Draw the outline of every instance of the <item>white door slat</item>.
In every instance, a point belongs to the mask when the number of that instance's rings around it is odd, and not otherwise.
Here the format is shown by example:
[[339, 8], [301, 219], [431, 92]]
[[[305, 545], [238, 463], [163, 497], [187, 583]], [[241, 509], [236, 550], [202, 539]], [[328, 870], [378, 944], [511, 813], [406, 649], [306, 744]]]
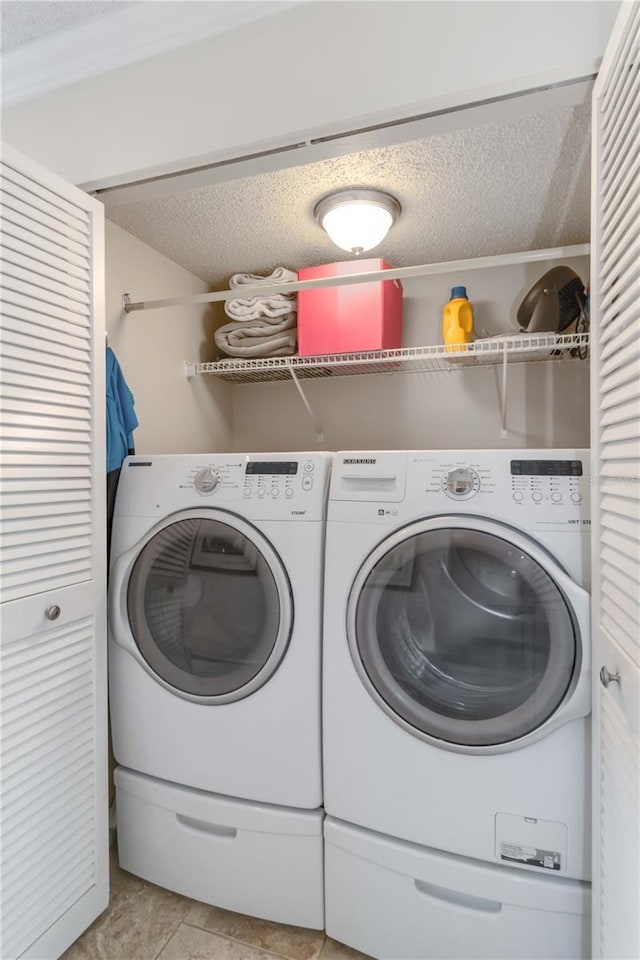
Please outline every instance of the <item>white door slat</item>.
[[626, 558], [630, 559], [633, 564], [640, 564], [640, 540], [636, 540], [610, 530], [604, 530], [601, 537], [602, 553], [615, 551], [622, 561]]
[[639, 588], [637, 583], [634, 579], [637, 570], [636, 561], [622, 553], [616, 547], [605, 547], [601, 551], [601, 562], [603, 567], [608, 566], [611, 570], [610, 579], [618, 573], [622, 573], [628, 578], [628, 582], [632, 583], [637, 593]]
[[[14, 867], [11, 897], [6, 897], [4, 902], [6, 910], [21, 921], [33, 911], [33, 903], [25, 898], [25, 889], [35, 898], [42, 892], [43, 896], [38, 910], [42, 910], [42, 902], [47, 903], [56, 894], [51, 891], [50, 886], [53, 880], [53, 890], [55, 890], [61, 877], [65, 877], [69, 871], [69, 866], [61, 854], [76, 851], [89, 852], [94, 839], [82, 832], [68, 837], [56, 837], [51, 843], [46, 857], [42, 857], [35, 870], [32, 864], [7, 864], [7, 868]], [[52, 876], [46, 881], [42, 880], [42, 876], [45, 871], [50, 872]]]
[[601, 168], [603, 178], [607, 176], [615, 165], [616, 157], [621, 149], [628, 145], [632, 137], [635, 124], [638, 118], [637, 111], [634, 107], [640, 91], [640, 73], [636, 71], [628, 71], [618, 91], [619, 104], [615, 116], [611, 118], [609, 123], [603, 125], [602, 159]]
[[603, 562], [601, 572], [604, 593], [610, 596], [613, 601], [619, 596], [624, 597], [624, 603], [620, 606], [631, 619], [640, 622], [640, 604], [639, 587], [637, 582], [627, 576], [618, 568]]
[[[640, 258], [640, 236], [635, 236], [631, 234], [630, 238], [624, 235], [617, 246], [613, 248], [611, 256], [612, 265], [616, 269], [608, 271], [606, 288], [604, 282], [602, 287], [603, 297], [608, 294], [612, 287], [619, 288], [619, 278], [623, 276], [628, 287], [637, 282], [640, 275], [640, 269], [638, 265]], [[615, 294], [611, 297], [611, 301], [615, 301]]]
[[68, 404], [53, 403], [47, 404], [40, 402], [30, 401], [22, 403], [12, 396], [4, 396], [0, 408], [0, 423], [9, 426], [20, 426], [28, 417], [28, 422], [34, 426], [41, 425], [43, 429], [62, 426], [69, 430], [82, 430], [91, 431], [92, 425], [91, 410], [83, 406], [79, 410]]
[[603, 219], [603, 239], [606, 239], [619, 218], [618, 214], [628, 209], [629, 202], [635, 202], [638, 174], [640, 170], [640, 152], [634, 150], [627, 157], [617, 172], [602, 189], [604, 201], [610, 203], [612, 208], [617, 204], [619, 208], [615, 215]]
[[78, 408], [78, 415], [83, 418], [91, 408], [90, 397], [75, 395], [71, 396], [57, 395], [48, 395], [41, 387], [40, 383], [35, 387], [18, 386], [11, 382], [0, 382], [0, 397], [4, 406], [8, 409], [15, 409], [17, 404], [23, 403], [25, 411], [37, 410], [47, 403], [46, 398], [49, 397], [50, 401], [49, 407], [54, 410], [59, 408], [61, 416], [72, 417], [71, 411], [75, 403]]
[[[10, 724], [5, 720], [3, 724], [5, 740], [10, 740], [12, 745], [7, 755], [11, 758], [15, 752], [22, 750], [32, 739], [38, 743], [43, 736], [59, 733], [66, 737], [66, 732], [80, 727], [84, 728], [90, 724], [92, 705], [90, 692], [75, 691], [63, 704], [56, 703], [47, 705], [46, 710], [38, 711], [37, 720], [32, 720], [30, 716], [14, 719]], [[31, 816], [39, 803], [48, 802], [46, 793], [39, 800], [35, 798], [22, 807]], [[51, 797], [52, 806], [59, 806], [65, 791], [60, 791]]]
[[[32, 178], [24, 175], [16, 166], [3, 160], [1, 167], [2, 176], [3, 180], [21, 187], [33, 195], [53, 205], [78, 221], [89, 223], [90, 215], [85, 208], [68, 200], [59, 193], [48, 188], [39, 183]], [[5, 189], [9, 189], [5, 181]]]
[[26, 525], [17, 530], [9, 532], [0, 524], [4, 550], [19, 546], [26, 550], [32, 550], [34, 555], [38, 555], [40, 545], [43, 539], [47, 541], [51, 548], [55, 549], [57, 542], [70, 538], [90, 538], [90, 525], [87, 521], [90, 515], [87, 511], [84, 523], [69, 524], [61, 521], [59, 526], [43, 528]]
[[621, 518], [613, 514], [606, 513], [601, 516], [600, 521], [603, 528], [607, 529], [633, 539], [637, 539], [640, 535], [640, 524], [635, 526], [626, 519]]
[[605, 389], [611, 383], [618, 385], [616, 378], [619, 371], [633, 371], [634, 377], [640, 368], [640, 344], [636, 341], [620, 351], [615, 355], [609, 358], [602, 364], [601, 375]]
[[607, 444], [603, 451], [606, 458], [619, 459], [623, 460], [625, 459], [637, 461], [640, 456], [640, 444], [636, 441], [625, 441], [623, 442]]
[[601, 417], [600, 423], [603, 427], [618, 423], [622, 423], [627, 420], [633, 419], [640, 420], [640, 394], [625, 402], [620, 403], [607, 408]]
[[613, 386], [609, 380], [605, 382], [601, 391], [602, 395], [601, 406], [603, 410], [608, 410], [617, 405], [622, 405], [635, 400], [640, 396], [640, 379], [631, 375], [619, 386]]
[[603, 595], [601, 599], [601, 619], [602, 627], [606, 629], [619, 647], [625, 652], [627, 656], [632, 657], [637, 650], [636, 638], [638, 630], [637, 624], [632, 620], [618, 607], [617, 603], [611, 601], [607, 596]]
[[42, 236], [36, 234], [17, 223], [5, 220], [2, 224], [2, 236], [6, 245], [16, 240], [56, 257], [82, 270], [90, 271], [91, 263], [88, 254], [81, 255]]
[[62, 321], [76, 328], [78, 336], [87, 336], [91, 328], [90, 316], [79, 313], [75, 313], [50, 303], [32, 298], [13, 290], [3, 290], [0, 286], [0, 304], [5, 312], [8, 309], [19, 308], [40, 318], [40, 324], [50, 318]]
[[[75, 503], [59, 503], [54, 513], [49, 505], [45, 504], [43, 505], [35, 503], [32, 510], [30, 519], [37, 517], [46, 518], [50, 516], [60, 516], [65, 513], [74, 516], [86, 508], [82, 499], [78, 499]], [[13, 517], [13, 508], [8, 505], [6, 511], [3, 516], [3, 523], [9, 522], [13, 519], [22, 519], [18, 516]]]
[[25, 235], [32, 237], [34, 243], [38, 240], [44, 240], [67, 252], [82, 258], [87, 256], [88, 244], [84, 238], [79, 241], [65, 233], [60, 224], [47, 223], [47, 218], [43, 216], [42, 221], [37, 221], [28, 217], [23, 211], [16, 210], [7, 205], [5, 197], [0, 204], [0, 215], [4, 226], [11, 224], [23, 231], [22, 238], [26, 238]]
[[63, 356], [46, 350], [38, 351], [12, 341], [16, 338], [6, 339], [3, 336], [0, 340], [2, 344], [2, 352], [5, 369], [35, 376], [41, 375], [53, 379], [80, 384], [89, 384], [92, 367], [90, 355], [85, 355], [86, 359], [75, 360], [69, 357], [65, 360]]
[[8, 263], [27, 271], [36, 278], [43, 278], [38, 282], [39, 286], [47, 286], [47, 282], [58, 284], [53, 289], [60, 292], [70, 288], [88, 295], [92, 291], [88, 277], [78, 277], [69, 273], [68, 269], [62, 269], [44, 262], [40, 259], [25, 255], [14, 247], [8, 247], [0, 243], [0, 262]]
[[601, 585], [602, 599], [603, 605], [608, 597], [612, 604], [618, 607], [618, 616], [623, 613], [634, 626], [628, 632], [630, 636], [637, 635], [640, 624], [640, 605], [637, 600], [629, 596], [614, 583], [604, 577], [605, 571], [603, 567], [601, 573], [603, 578]]
[[[632, 243], [638, 236], [637, 230], [638, 216], [640, 209], [640, 195], [631, 187], [630, 192], [626, 192], [615, 217], [612, 217], [606, 231], [606, 236], [603, 235], [602, 245], [603, 269], [606, 269], [604, 257], [610, 258], [609, 263], [613, 262], [614, 253], [621, 243]], [[620, 270], [613, 267], [614, 275], [619, 275]]]
[[602, 403], [603, 407], [611, 405], [607, 402], [611, 396], [619, 397], [619, 389], [628, 387], [637, 393], [638, 379], [640, 375], [640, 365], [636, 360], [623, 366], [607, 377], [602, 379], [600, 386], [603, 399]]
[[640, 267], [635, 277], [631, 278], [626, 290], [621, 293], [616, 287], [612, 292], [612, 302], [602, 313], [602, 341], [604, 345], [616, 335], [619, 330], [629, 324], [633, 319], [639, 315], [638, 300], [640, 296]]
[[[41, 554], [36, 540], [26, 541], [21, 538], [15, 543], [3, 541], [3, 548], [0, 557], [0, 566], [11, 566], [14, 562], [28, 559], [33, 565], [34, 557], [37, 561]], [[91, 548], [91, 539], [89, 535], [81, 536], [74, 536], [69, 534], [68, 530], [65, 530], [65, 536], [56, 539], [48, 538], [48, 555], [52, 557], [65, 555], [70, 551], [82, 551], [85, 556], [89, 556]]]
[[[65, 751], [58, 751], [55, 756], [51, 756], [40, 768], [32, 770], [18, 782], [12, 780], [10, 792], [6, 796], [4, 805], [5, 811], [12, 805], [18, 808], [22, 807], [25, 801], [35, 796], [43, 782], [49, 784], [50, 789], [62, 784], [66, 791], [68, 780], [76, 771], [86, 767], [91, 758], [91, 749], [90, 738], [85, 743]], [[73, 690], [78, 688], [79, 683], [86, 680], [85, 676], [71, 678], [65, 687], [46, 692], [50, 695]]]
[[19, 254], [33, 262], [55, 269], [60, 273], [74, 279], [90, 283], [91, 277], [90, 271], [87, 266], [81, 267], [64, 258], [12, 236], [2, 239], [2, 249]]
[[35, 438], [40, 437], [54, 439], [78, 439], [83, 436], [90, 441], [92, 421], [88, 415], [83, 418], [64, 418], [52, 413], [38, 416], [31, 414], [29, 418], [29, 427], [24, 426], [25, 415], [22, 416], [22, 422], [18, 413], [12, 413], [3, 409], [0, 413], [0, 423], [4, 426], [3, 435], [15, 439], [28, 436]]
[[29, 306], [42, 312], [44, 308], [50, 305], [57, 306], [86, 319], [91, 315], [89, 305], [73, 298], [72, 296], [64, 296], [48, 291], [43, 290], [32, 282], [24, 281], [4, 270], [2, 277], [2, 285], [1, 290], [4, 295], [10, 296], [11, 292], [22, 295], [29, 300]]
[[34, 331], [32, 326], [31, 336], [24, 332], [29, 327], [21, 321], [6, 322], [3, 317], [2, 341], [7, 344], [12, 344], [15, 348], [20, 347], [26, 356], [30, 353], [38, 357], [49, 355], [56, 357], [65, 357], [70, 360], [83, 364], [85, 369], [91, 369], [92, 354], [87, 343], [76, 339], [61, 336], [53, 331], [48, 331], [49, 335], [42, 338], [38, 336], [37, 345], [34, 349]]
[[640, 437], [640, 421], [631, 419], [611, 426], [603, 430], [601, 436], [601, 443], [607, 443], [628, 439], [632, 439]]
[[91, 335], [89, 330], [73, 326], [57, 319], [53, 319], [45, 323], [42, 315], [31, 314], [31, 319], [27, 319], [25, 311], [11, 305], [2, 313], [4, 330], [27, 337], [30, 331], [32, 339], [37, 339], [40, 349], [46, 349], [46, 343], [53, 343], [63, 345], [69, 350], [80, 351], [84, 356], [91, 357]]
[[605, 133], [609, 130], [616, 115], [617, 102], [620, 94], [621, 84], [625, 82], [625, 78], [628, 71], [630, 62], [633, 63], [637, 49], [638, 11], [633, 9], [629, 22], [616, 51], [616, 56], [610, 66], [609, 74], [603, 86], [601, 101], [601, 124]]
[[[53, 438], [44, 439], [38, 436], [38, 431], [33, 431], [38, 441], [38, 449], [43, 453], [51, 453], [54, 459], [63, 456], [85, 456], [90, 457], [92, 450], [91, 440], [83, 435], [73, 435], [68, 438], [53, 439]], [[2, 443], [3, 458], [16, 454], [29, 453], [33, 448], [29, 428], [25, 428], [22, 437], [5, 436]]]
[[45, 300], [51, 295], [82, 304], [89, 305], [91, 300], [88, 289], [81, 289], [83, 285], [75, 280], [73, 284], [66, 282], [61, 282], [52, 277], [15, 263], [16, 256], [10, 260], [4, 257], [1, 261], [2, 274], [6, 283], [10, 285], [10, 278], [32, 284], [35, 289], [33, 294]]
[[628, 346], [633, 339], [635, 328], [634, 322], [640, 315], [640, 309], [637, 304], [633, 304], [622, 314], [621, 314], [616, 322], [616, 330], [609, 339], [602, 338], [602, 348], [601, 355], [603, 362], [609, 358], [612, 354]]
[[55, 378], [51, 376], [40, 376], [24, 373], [17, 369], [7, 368], [2, 371], [3, 387], [9, 385], [13, 388], [19, 388], [32, 389], [34, 397], [36, 391], [42, 396], [48, 393], [53, 396], [55, 402], [63, 402], [61, 397], [66, 396], [85, 398], [91, 395], [90, 389], [86, 382], [76, 382]]
[[42, 227], [61, 235], [65, 241], [74, 243], [81, 247], [87, 247], [89, 243], [88, 230], [80, 231], [56, 218], [51, 216], [43, 206], [39, 207], [30, 203], [26, 203], [16, 195], [2, 190], [1, 198], [3, 213], [10, 211], [13, 219], [38, 233]]
[[72, 568], [76, 570], [86, 570], [90, 568], [91, 558], [91, 545], [84, 545], [78, 548], [47, 549], [47, 563], [43, 563], [38, 557], [35, 562], [33, 557], [22, 557], [10, 556], [0, 562], [3, 578], [6, 578], [7, 587], [11, 587], [18, 580], [23, 583], [29, 582], [33, 574], [44, 571], [52, 567], [56, 568], [57, 574]]
[[37, 195], [25, 187], [6, 179], [3, 174], [0, 180], [0, 187], [6, 197], [14, 197], [35, 211], [42, 211], [65, 227], [84, 238], [88, 243], [89, 227], [89, 221], [87, 215], [79, 212], [72, 214], [55, 204], [47, 197]]
[[4, 464], [2, 474], [2, 481], [9, 480], [18, 480], [23, 477], [27, 480], [49, 480], [57, 482], [64, 482], [68, 479], [83, 479], [91, 483], [93, 474], [90, 463], [79, 466], [66, 463], [60, 464], [51, 463], [50, 459], [41, 464], [29, 465], [20, 461], [16, 464]]

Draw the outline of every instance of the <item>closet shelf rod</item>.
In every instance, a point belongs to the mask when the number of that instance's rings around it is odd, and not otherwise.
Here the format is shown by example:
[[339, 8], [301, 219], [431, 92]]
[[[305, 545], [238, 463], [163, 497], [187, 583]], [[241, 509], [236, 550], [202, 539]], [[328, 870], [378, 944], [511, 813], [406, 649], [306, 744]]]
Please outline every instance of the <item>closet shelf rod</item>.
[[587, 244], [582, 244], [535, 251], [526, 251], [517, 253], [373, 271], [287, 283], [263, 284], [182, 297], [124, 303], [125, 313], [179, 306], [195, 306], [206, 303], [224, 301], [235, 298], [265, 297], [311, 289], [346, 285], [385, 280], [406, 280], [418, 277], [457, 272], [461, 274], [470, 270], [530, 263], [589, 255], [591, 247]]

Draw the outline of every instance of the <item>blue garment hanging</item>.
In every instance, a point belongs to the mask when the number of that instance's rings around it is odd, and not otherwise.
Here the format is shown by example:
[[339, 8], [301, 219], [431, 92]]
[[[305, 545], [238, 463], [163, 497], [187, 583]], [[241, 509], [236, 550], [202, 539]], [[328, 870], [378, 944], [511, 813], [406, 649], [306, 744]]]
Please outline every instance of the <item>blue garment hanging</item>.
[[111, 348], [106, 347], [106, 417], [107, 439], [107, 473], [120, 468], [125, 457], [134, 450], [133, 431], [139, 424], [134, 409], [134, 397], [127, 385], [118, 362]]

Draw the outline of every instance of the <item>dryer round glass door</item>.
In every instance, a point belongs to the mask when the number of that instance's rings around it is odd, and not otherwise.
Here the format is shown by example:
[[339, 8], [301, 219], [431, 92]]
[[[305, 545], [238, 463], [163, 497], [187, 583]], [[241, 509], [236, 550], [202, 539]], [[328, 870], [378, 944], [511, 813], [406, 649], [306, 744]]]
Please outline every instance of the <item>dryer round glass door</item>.
[[450, 744], [476, 747], [505, 744], [526, 736], [545, 722], [560, 706], [575, 678], [579, 657], [579, 639], [576, 625], [561, 591], [544, 567], [520, 548], [497, 534], [472, 529], [443, 527], [411, 533], [411, 528], [393, 537], [393, 545], [382, 544], [366, 562], [352, 590], [349, 608], [349, 640], [356, 669], [376, 700], [395, 719], [416, 735]]
[[247, 524], [219, 514], [214, 517], [191, 516], [168, 523], [147, 541], [135, 560], [127, 583], [127, 607], [129, 623], [137, 648], [152, 672], [179, 692], [221, 703], [242, 698], [263, 685], [278, 667], [290, 638], [293, 616], [290, 584], [281, 562], [265, 538]]

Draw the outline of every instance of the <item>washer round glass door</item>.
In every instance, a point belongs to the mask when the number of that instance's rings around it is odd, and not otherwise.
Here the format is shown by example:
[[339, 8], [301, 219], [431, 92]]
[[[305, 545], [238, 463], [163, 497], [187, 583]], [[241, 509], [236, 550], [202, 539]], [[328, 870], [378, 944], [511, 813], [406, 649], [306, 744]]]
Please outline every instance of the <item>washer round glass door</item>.
[[415, 735], [455, 749], [493, 746], [511, 743], [535, 731], [559, 708], [572, 684], [579, 665], [579, 631], [562, 592], [544, 567], [523, 549], [507, 539], [497, 524], [484, 524], [485, 530], [459, 526], [441, 517], [442, 525], [429, 520], [398, 533], [371, 554], [355, 580], [349, 601], [348, 628], [352, 658], [365, 686], [391, 717]]
[[130, 629], [139, 652], [150, 671], [168, 685], [191, 698], [206, 698], [219, 703], [242, 699], [263, 685], [277, 669], [288, 644], [293, 621], [292, 595], [288, 577], [275, 551], [257, 530], [237, 518], [211, 510], [210, 515], [194, 514], [174, 518], [148, 539], [135, 560], [127, 583], [127, 607]]

